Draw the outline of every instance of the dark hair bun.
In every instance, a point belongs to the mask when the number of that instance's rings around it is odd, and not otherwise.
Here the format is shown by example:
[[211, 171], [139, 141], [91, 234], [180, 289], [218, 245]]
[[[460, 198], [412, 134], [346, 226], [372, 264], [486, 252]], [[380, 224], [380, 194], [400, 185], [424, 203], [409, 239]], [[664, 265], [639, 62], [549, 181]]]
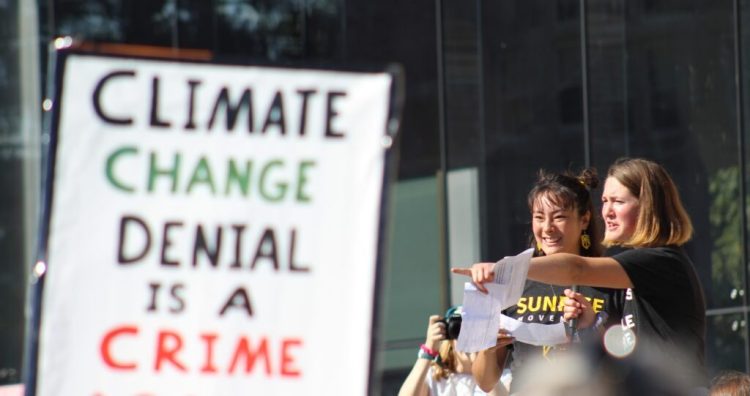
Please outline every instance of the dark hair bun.
[[577, 178], [583, 185], [590, 189], [596, 188], [599, 184], [599, 180], [597, 172], [595, 168], [584, 168], [581, 172]]

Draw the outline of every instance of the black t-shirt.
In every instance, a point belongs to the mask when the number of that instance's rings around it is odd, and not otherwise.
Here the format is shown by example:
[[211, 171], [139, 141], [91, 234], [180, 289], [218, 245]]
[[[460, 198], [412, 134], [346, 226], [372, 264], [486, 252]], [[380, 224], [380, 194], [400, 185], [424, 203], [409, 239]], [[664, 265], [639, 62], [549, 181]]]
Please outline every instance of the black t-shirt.
[[[570, 286], [555, 286], [534, 281], [527, 280], [522, 295], [517, 304], [506, 309], [503, 313], [517, 320], [529, 323], [556, 324], [563, 320], [563, 312], [564, 302], [567, 298], [562, 291]], [[510, 367], [514, 377], [511, 383], [511, 393], [519, 390], [522, 382], [519, 375], [525, 364], [531, 359], [543, 358], [551, 360], [568, 346], [561, 348], [554, 346], [537, 346], [520, 342], [513, 342], [510, 355]], [[603, 311], [616, 320], [619, 320], [622, 307], [617, 305], [622, 299], [622, 291], [602, 288], [596, 288], [580, 286], [579, 290], [592, 304], [592, 308], [597, 312]]]
[[680, 247], [641, 248], [626, 250], [611, 257], [623, 266], [634, 287], [624, 293], [622, 324], [623, 329], [631, 329], [635, 334], [635, 341], [634, 357], [647, 360], [660, 359], [665, 365], [675, 368], [678, 379], [692, 386], [707, 386], [704, 367], [705, 359], [705, 315], [706, 309], [703, 291], [692, 262]]

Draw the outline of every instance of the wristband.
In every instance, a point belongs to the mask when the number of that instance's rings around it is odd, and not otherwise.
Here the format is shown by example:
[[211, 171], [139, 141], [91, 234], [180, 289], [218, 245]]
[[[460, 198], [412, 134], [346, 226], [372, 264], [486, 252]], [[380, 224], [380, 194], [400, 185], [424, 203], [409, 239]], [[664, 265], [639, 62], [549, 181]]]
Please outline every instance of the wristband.
[[423, 359], [427, 360], [432, 361], [436, 358], [426, 353], [420, 349], [418, 352], [417, 356], [419, 359]]
[[433, 359], [438, 356], [438, 352], [428, 347], [424, 344], [421, 344], [420, 347], [420, 351], [423, 352], [428, 355]]

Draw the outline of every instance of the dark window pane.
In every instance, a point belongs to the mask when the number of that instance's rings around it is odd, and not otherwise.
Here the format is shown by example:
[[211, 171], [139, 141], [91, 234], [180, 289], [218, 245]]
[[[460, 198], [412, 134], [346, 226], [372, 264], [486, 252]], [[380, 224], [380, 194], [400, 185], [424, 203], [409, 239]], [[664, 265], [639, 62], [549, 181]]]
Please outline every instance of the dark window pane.
[[[705, 289], [709, 308], [741, 304], [741, 299], [730, 299], [727, 287], [739, 288], [743, 275], [740, 252], [739, 215], [739, 154], [736, 144], [736, 126], [732, 22], [733, 12], [730, 2], [704, 1], [695, 2], [643, 1], [626, 2], [626, 9], [617, 14], [610, 14], [604, 9], [595, 8], [591, 20], [610, 21], [606, 24], [592, 26], [590, 33], [593, 37], [606, 36], [608, 40], [592, 40], [590, 74], [601, 78], [591, 78], [591, 98], [604, 98], [605, 106], [592, 99], [592, 137], [594, 162], [603, 170], [616, 158], [622, 156], [641, 156], [655, 160], [666, 166], [677, 183], [686, 208], [691, 215], [696, 232], [687, 249], [697, 267]], [[639, 12], [646, 7], [660, 12]], [[626, 116], [606, 118], [607, 113]]]
[[[585, 163], [583, 142], [579, 22], [577, 3], [561, 2], [557, 8], [549, 7], [547, 1], [520, 1], [482, 2], [482, 45], [484, 88], [485, 128], [484, 148], [486, 165], [483, 182], [486, 212], [481, 216], [486, 222], [483, 256], [489, 259], [501, 257], [527, 246], [530, 230], [530, 217], [525, 198], [539, 167], [551, 170], [578, 169]], [[559, 18], [558, 11], [561, 6], [567, 18]]]
[[707, 319], [707, 364], [709, 368], [709, 375], [714, 376], [719, 370], [731, 370], [746, 371], [745, 356], [747, 325], [745, 318], [746, 314], [723, 314], [725, 315], [709, 316]]

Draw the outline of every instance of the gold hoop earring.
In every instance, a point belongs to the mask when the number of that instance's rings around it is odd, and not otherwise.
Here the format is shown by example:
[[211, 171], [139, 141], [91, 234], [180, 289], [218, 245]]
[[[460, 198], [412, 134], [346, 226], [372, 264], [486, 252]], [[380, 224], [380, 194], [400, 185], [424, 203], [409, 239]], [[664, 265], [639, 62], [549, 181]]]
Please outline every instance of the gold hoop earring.
[[536, 248], [538, 252], [542, 252], [542, 247], [540, 243], [538, 242], [536, 242]]
[[591, 245], [591, 241], [590, 237], [587, 233], [584, 229], [582, 234], [580, 238], [581, 242], [581, 246], [585, 249], [589, 249]]

